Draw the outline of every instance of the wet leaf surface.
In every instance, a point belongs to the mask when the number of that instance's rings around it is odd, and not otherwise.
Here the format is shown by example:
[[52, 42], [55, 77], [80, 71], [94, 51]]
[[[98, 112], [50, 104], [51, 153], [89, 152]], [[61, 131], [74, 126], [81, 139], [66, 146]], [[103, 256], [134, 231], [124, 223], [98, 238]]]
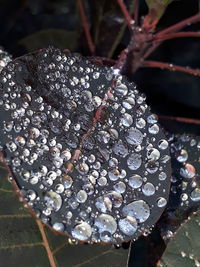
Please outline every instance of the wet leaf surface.
[[[11, 183], [7, 181], [7, 171], [1, 162], [0, 169], [0, 230], [0, 267], [5, 267], [5, 264], [10, 267], [19, 266], [41, 267], [45, 266], [46, 267], [50, 266], [49, 258], [46, 249], [47, 244], [44, 241], [42, 237], [36, 221], [23, 206], [23, 204], [19, 202], [18, 198], [13, 191]], [[90, 267], [99, 266], [113, 266], [117, 267], [126, 266], [127, 257], [128, 253], [128, 249], [111, 247], [110, 245], [70, 245], [65, 236], [60, 235], [53, 232], [49, 229], [42, 226], [45, 232], [47, 238], [51, 253], [56, 263], [56, 266], [66, 266], [70, 267], [81, 266], [92, 266]]]
[[161, 259], [160, 266], [166, 267], [164, 266], [170, 267], [179, 266], [186, 267], [190, 266], [192, 267], [196, 267], [200, 265], [200, 238], [199, 234], [200, 230], [200, 215], [199, 213], [191, 216], [191, 217], [188, 221], [183, 224], [177, 232], [174, 237], [169, 243], [165, 252], [162, 258]]

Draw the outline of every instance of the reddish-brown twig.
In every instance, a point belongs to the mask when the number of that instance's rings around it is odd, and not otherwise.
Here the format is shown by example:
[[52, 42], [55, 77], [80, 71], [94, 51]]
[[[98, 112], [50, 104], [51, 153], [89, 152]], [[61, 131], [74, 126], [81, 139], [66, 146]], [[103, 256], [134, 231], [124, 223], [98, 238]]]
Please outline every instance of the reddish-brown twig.
[[133, 27], [132, 22], [133, 24], [133, 19], [132, 19], [130, 14], [123, 1], [124, 0], [117, 0], [118, 3], [124, 16], [126, 22], [130, 30], [132, 30], [132, 25]]
[[200, 37], [200, 32], [178, 32], [176, 33], [170, 33], [165, 35], [159, 36], [154, 36], [152, 40], [153, 42], [158, 41], [163, 41], [176, 38], [192, 37]]
[[[156, 50], [159, 46], [164, 40], [162, 40], [162, 37], [167, 35], [170, 34], [174, 33], [182, 29], [183, 28], [192, 24], [200, 21], [200, 13], [197, 14], [186, 19], [163, 30], [155, 34], [154, 37], [155, 40], [159, 40], [156, 43], [154, 42], [153, 46], [149, 47], [142, 58], [144, 59], [146, 58]], [[160, 37], [160, 41], [159, 39]]]
[[187, 26], [189, 26], [194, 23], [196, 23], [200, 21], [200, 13], [197, 14], [186, 19], [181, 21], [180, 22], [173, 25], [157, 33], [156, 36], [162, 36], [166, 34], [176, 32]]
[[36, 220], [36, 222], [39, 228], [39, 230], [41, 234], [43, 242], [43, 244], [45, 248], [49, 259], [49, 264], [50, 262], [51, 267], [56, 267], [56, 263], [54, 258], [53, 255], [52, 251], [51, 251], [47, 237], [45, 232], [44, 227], [41, 221], [40, 220]]
[[167, 69], [173, 71], [178, 71], [183, 72], [197, 76], [200, 76], [200, 70], [196, 69], [193, 69], [188, 67], [184, 67], [172, 64], [161, 62], [146, 60], [148, 61], [144, 61], [142, 66], [140, 67], [149, 67], [156, 68]]
[[187, 118], [181, 117], [177, 117], [167, 116], [159, 115], [159, 117], [158, 115], [159, 119], [170, 120], [176, 121], [184, 123], [187, 123], [200, 125], [200, 120], [196, 119]]
[[93, 42], [92, 39], [90, 32], [89, 27], [87, 20], [87, 19], [84, 6], [83, 5], [82, 0], [77, 0], [77, 2], [79, 9], [82, 22], [82, 25], [85, 35], [89, 50], [90, 50], [91, 55], [93, 55], [95, 51], [95, 47]]
[[139, 0], [135, 0], [134, 5], [134, 14], [133, 15], [136, 27], [138, 25], [138, 21], [139, 17], [138, 19], [139, 13], [139, 7], [140, 7], [139, 3], [140, 5]]

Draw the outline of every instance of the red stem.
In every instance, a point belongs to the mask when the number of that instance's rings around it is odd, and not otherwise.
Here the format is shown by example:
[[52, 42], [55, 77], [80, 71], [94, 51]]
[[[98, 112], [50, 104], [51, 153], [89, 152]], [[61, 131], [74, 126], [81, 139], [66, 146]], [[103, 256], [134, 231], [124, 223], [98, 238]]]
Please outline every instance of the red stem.
[[87, 40], [88, 47], [90, 51], [91, 55], [93, 55], [95, 51], [95, 47], [93, 42], [91, 36], [88, 23], [87, 20], [87, 19], [84, 6], [82, 2], [82, 0], [77, 0], [77, 2], [80, 12], [82, 22], [82, 26], [86, 37], [86, 42]]
[[154, 42], [155, 41], [162, 41], [176, 38], [187, 37], [200, 37], [200, 32], [179, 32], [177, 33], [173, 33], [160, 36], [155, 35], [155, 36], [152, 41]]
[[196, 119], [187, 118], [179, 117], [165, 116], [159, 115], [158, 117], [160, 118], [158, 119], [171, 120], [185, 123], [197, 124], [200, 125], [200, 120]]
[[187, 26], [190, 26], [192, 24], [200, 21], [200, 13], [197, 14], [186, 19], [165, 29], [161, 31], [156, 34], [156, 38], [158, 36], [162, 36], [168, 33], [172, 33], [178, 31]]
[[178, 71], [190, 74], [197, 76], [200, 76], [200, 70], [194, 69], [196, 70], [186, 67], [184, 67], [172, 64], [161, 62], [153, 61], [147, 60], [149, 61], [144, 61], [143, 65], [140, 67], [151, 67], [156, 68], [167, 69], [173, 71]]
[[131, 16], [123, 1], [124, 0], [117, 0], [118, 3], [124, 16], [126, 22], [130, 30], [132, 30], [132, 25], [133, 21]]
[[133, 15], [135, 23], [137, 26], [138, 24], [139, 10], [139, 6], [140, 8], [139, 4], [139, 0], [135, 0], [135, 1], [134, 5], [135, 3], [134, 8], [134, 17]]

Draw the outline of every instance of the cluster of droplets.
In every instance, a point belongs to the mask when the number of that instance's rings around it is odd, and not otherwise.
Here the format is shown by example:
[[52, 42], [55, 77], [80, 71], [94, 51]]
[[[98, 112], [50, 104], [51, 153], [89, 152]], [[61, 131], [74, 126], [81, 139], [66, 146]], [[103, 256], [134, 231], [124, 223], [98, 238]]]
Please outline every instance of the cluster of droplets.
[[200, 138], [197, 136], [193, 136], [185, 134], [183, 135], [169, 135], [169, 139], [171, 156], [172, 169], [171, 186], [171, 190], [169, 199], [168, 204], [162, 219], [159, 223], [161, 231], [163, 238], [167, 241], [172, 238], [177, 229], [184, 220], [188, 218], [191, 213], [199, 209], [200, 203], [200, 167], [199, 162], [200, 142]]
[[181, 135], [179, 136], [173, 136], [170, 141], [171, 142], [172, 167], [173, 171], [172, 176], [172, 186], [171, 188], [172, 194], [180, 194], [180, 206], [186, 207], [189, 206], [199, 205], [200, 201], [200, 167], [199, 163], [200, 141], [200, 137], [195, 137], [188, 135]]
[[1, 135], [1, 145], [21, 192], [26, 200], [43, 222], [52, 226], [55, 230], [64, 232], [76, 240], [90, 242], [105, 242], [120, 243], [131, 238], [135, 239], [153, 225], [160, 216], [166, 205], [169, 192], [170, 174], [170, 160], [168, 143], [157, 121], [156, 115], [152, 114], [145, 101], [145, 96], [139, 93], [134, 83], [129, 83], [126, 78], [115, 73], [113, 69], [93, 65], [90, 61], [77, 55], [61, 53], [61, 51], [49, 48], [18, 59], [10, 63], [2, 72], [0, 78], [0, 88], [1, 94], [0, 105], [1, 123], [0, 127]]
[[0, 45], [0, 73], [4, 67], [11, 61], [11, 57]]

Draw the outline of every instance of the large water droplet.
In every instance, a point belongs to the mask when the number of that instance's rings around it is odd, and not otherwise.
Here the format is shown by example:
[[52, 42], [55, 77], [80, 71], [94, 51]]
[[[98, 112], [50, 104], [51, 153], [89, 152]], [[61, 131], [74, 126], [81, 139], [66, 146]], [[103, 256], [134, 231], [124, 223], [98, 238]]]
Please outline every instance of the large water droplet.
[[149, 196], [153, 195], [155, 192], [155, 188], [153, 184], [148, 182], [143, 186], [142, 191], [144, 194], [144, 195]]
[[76, 225], [72, 231], [72, 236], [77, 239], [83, 241], [85, 241], [89, 239], [92, 233], [92, 231], [91, 227], [88, 223], [84, 222], [79, 223], [81, 224]]
[[188, 158], [188, 154], [186, 150], [182, 149], [181, 149], [176, 158], [177, 158], [178, 161], [182, 163], [186, 161], [187, 161]]
[[123, 157], [123, 158], [127, 156], [128, 153], [128, 149], [123, 145], [125, 144], [123, 144], [119, 142], [120, 143], [116, 143], [113, 147], [113, 152], [117, 155]]
[[127, 159], [127, 164], [129, 168], [129, 169], [134, 170], [138, 169], [141, 165], [142, 163], [141, 155], [134, 153]]
[[44, 197], [45, 202], [46, 206], [48, 209], [57, 211], [61, 208], [62, 204], [62, 199], [60, 195], [55, 192], [51, 191], [50, 191], [46, 193]]
[[98, 227], [100, 233], [106, 231], [112, 234], [117, 230], [117, 224], [114, 218], [110, 215], [104, 214], [102, 214], [96, 218], [95, 221], [94, 225]]
[[133, 188], [138, 188], [142, 185], [143, 181], [142, 177], [136, 174], [136, 175], [131, 176], [128, 181], [128, 184]]
[[141, 144], [143, 139], [143, 135], [141, 131], [137, 129], [131, 128], [133, 129], [128, 130], [125, 136], [126, 141], [130, 144], [135, 145], [139, 145]]
[[136, 219], [130, 216], [125, 217], [127, 218], [121, 219], [120, 219], [118, 224], [121, 231], [125, 234], [129, 236], [131, 236], [136, 232], [137, 228], [137, 223]]
[[127, 127], [131, 126], [132, 122], [133, 124], [133, 119], [131, 115], [127, 113], [125, 113], [122, 115], [121, 122], [123, 125], [123, 126]]
[[146, 202], [142, 200], [137, 200], [139, 201], [134, 201], [123, 207], [122, 212], [124, 216], [128, 216], [135, 217], [140, 223], [144, 222], [149, 218], [150, 214], [150, 210], [149, 206]]
[[187, 163], [184, 167], [180, 169], [180, 175], [185, 178], [188, 179], [190, 179], [194, 177], [196, 172], [196, 171], [193, 165]]
[[196, 201], [194, 202], [200, 201], [200, 189], [199, 188], [195, 188], [191, 193], [190, 197], [192, 201]]

